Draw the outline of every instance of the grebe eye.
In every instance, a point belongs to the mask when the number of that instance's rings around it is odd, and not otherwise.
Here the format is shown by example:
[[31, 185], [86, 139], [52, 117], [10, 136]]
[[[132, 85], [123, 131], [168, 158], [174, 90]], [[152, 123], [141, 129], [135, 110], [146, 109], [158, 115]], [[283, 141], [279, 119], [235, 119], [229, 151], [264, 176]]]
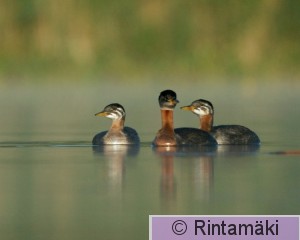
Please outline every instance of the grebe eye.
[[201, 110], [206, 112], [207, 111], [208, 111], [207, 107], [203, 106], [200, 107]]

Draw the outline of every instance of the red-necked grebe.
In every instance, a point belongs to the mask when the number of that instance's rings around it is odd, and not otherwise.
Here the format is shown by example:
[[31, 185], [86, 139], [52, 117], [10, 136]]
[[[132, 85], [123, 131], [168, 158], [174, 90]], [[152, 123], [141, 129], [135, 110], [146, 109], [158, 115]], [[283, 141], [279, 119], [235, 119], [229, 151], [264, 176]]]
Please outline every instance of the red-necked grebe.
[[243, 145], [260, 144], [260, 140], [256, 133], [246, 127], [239, 125], [225, 125], [213, 126], [214, 114], [214, 109], [212, 103], [204, 99], [200, 99], [193, 102], [187, 106], [181, 107], [181, 109], [186, 110], [192, 111], [194, 113], [199, 116], [200, 122], [200, 129], [209, 132], [216, 140], [220, 144]]
[[94, 136], [93, 141], [92, 140], [93, 145], [114, 144], [139, 144], [140, 140], [138, 134], [135, 129], [128, 127], [124, 127], [125, 117], [126, 115], [125, 110], [122, 105], [121, 105], [117, 103], [114, 103], [107, 106], [100, 112], [95, 114], [95, 116], [104, 116], [108, 118], [112, 119], [112, 124], [109, 130], [107, 131], [101, 132]]

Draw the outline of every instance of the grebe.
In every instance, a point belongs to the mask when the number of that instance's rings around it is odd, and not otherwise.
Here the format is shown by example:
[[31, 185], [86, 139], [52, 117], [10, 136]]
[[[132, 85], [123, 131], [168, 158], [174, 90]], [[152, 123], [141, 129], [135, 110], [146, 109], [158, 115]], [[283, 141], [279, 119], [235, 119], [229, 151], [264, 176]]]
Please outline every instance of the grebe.
[[193, 102], [188, 106], [181, 107], [181, 109], [186, 110], [192, 111], [194, 113], [199, 116], [200, 122], [200, 129], [208, 132], [217, 140], [218, 144], [246, 145], [256, 144], [260, 144], [260, 140], [258, 136], [252, 131], [246, 127], [239, 125], [225, 125], [213, 126], [214, 109], [212, 103], [204, 99], [200, 99]]
[[122, 105], [121, 105], [117, 103], [113, 103], [105, 107], [103, 111], [100, 112], [95, 114], [95, 116], [104, 116], [112, 119], [112, 123], [111, 128], [107, 131], [101, 132], [94, 136], [93, 141], [92, 140], [93, 145], [114, 144], [139, 144], [140, 140], [138, 134], [135, 129], [128, 127], [124, 127], [125, 117], [126, 115], [125, 110]]
[[170, 90], [165, 90], [160, 93], [159, 98], [159, 103], [161, 111], [162, 127], [158, 132], [153, 142], [153, 146], [166, 146], [189, 145], [216, 145], [217, 143], [211, 135], [206, 132], [199, 129], [193, 128], [178, 128], [174, 129], [173, 115], [173, 111], [175, 107], [178, 102], [175, 91]]

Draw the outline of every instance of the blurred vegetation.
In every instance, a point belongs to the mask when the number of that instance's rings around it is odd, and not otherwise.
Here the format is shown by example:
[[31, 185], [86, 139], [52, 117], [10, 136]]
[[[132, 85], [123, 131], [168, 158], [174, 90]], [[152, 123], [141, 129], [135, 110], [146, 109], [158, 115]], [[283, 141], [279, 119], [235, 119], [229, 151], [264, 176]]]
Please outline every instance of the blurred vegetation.
[[0, 81], [11, 81], [29, 76], [56, 76], [70, 79], [74, 77], [85, 79], [105, 76], [129, 78], [152, 75], [161, 76], [212, 76], [285, 76], [298, 79], [300, 70], [300, 0], [294, 0], [209, 0], [138, 0], [109, 0], [0, 0]]

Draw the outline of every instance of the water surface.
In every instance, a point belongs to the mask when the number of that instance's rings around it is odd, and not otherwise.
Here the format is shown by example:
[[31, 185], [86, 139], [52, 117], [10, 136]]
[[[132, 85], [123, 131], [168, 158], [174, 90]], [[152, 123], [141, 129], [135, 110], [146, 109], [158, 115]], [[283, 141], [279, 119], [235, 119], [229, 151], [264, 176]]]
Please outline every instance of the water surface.
[[[269, 84], [253, 85], [224, 85], [196, 84], [189, 86], [173, 84], [171, 88], [177, 92], [181, 107], [198, 98], [205, 98], [214, 102], [216, 114], [216, 124], [234, 123], [250, 127], [260, 136], [262, 143], [259, 148], [220, 146], [213, 149], [151, 148], [151, 141], [160, 126], [160, 119], [157, 98], [160, 91], [171, 87], [166, 84], [158, 87], [154, 84], [133, 87], [119, 86], [115, 93], [111, 94], [116, 85], [70, 86], [64, 85], [8, 87], [2, 86], [0, 98], [1, 117], [0, 136], [0, 239], [148, 239], [148, 214], [300, 214], [300, 176], [299, 133], [298, 126], [300, 117], [299, 106], [299, 84], [292, 84], [274, 84], [270, 89]], [[129, 148], [122, 146], [114, 146], [103, 148], [96, 148], [91, 145], [92, 138], [96, 133], [109, 127], [111, 120], [94, 117], [94, 113], [102, 110], [104, 106], [113, 102], [118, 102], [124, 105], [127, 112], [126, 124], [137, 129], [142, 140], [141, 146], [137, 148]], [[198, 121], [195, 115], [181, 110], [175, 109], [175, 127], [187, 126], [198, 127]]]

